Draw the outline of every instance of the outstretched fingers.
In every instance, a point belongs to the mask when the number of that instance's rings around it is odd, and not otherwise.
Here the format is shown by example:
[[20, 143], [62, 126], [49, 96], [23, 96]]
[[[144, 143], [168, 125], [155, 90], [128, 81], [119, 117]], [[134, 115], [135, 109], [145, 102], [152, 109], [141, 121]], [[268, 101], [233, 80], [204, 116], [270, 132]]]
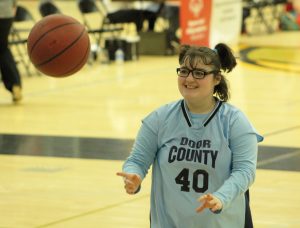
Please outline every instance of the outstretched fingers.
[[213, 212], [215, 212], [221, 209], [222, 208], [222, 204], [220, 200], [211, 194], [206, 194], [197, 199], [201, 203], [202, 203], [197, 209], [196, 207], [196, 212], [199, 213], [203, 211], [203, 210], [207, 208], [211, 210]]
[[133, 174], [122, 172], [117, 172], [117, 176], [123, 177], [124, 185], [124, 187], [127, 193], [130, 194], [134, 194], [137, 190], [139, 187], [141, 183], [141, 179], [139, 175], [135, 174]]
[[128, 178], [130, 175], [130, 174], [123, 172], [118, 172], [116, 173], [118, 177], [119, 176], [120, 176], [124, 178]]

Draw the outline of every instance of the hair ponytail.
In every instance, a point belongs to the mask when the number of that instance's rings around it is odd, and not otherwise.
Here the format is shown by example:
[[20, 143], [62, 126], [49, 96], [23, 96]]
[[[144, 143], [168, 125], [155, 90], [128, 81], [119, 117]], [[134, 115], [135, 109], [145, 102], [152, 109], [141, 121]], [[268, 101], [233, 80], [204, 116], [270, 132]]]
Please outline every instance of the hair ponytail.
[[215, 50], [217, 51], [221, 65], [221, 69], [225, 72], [229, 72], [235, 67], [237, 63], [235, 58], [233, 54], [231, 49], [225, 44], [224, 43], [220, 43], [215, 46]]
[[221, 100], [225, 102], [227, 102], [229, 100], [230, 96], [230, 94], [227, 80], [223, 75], [219, 75], [221, 76], [221, 79], [218, 85], [215, 86], [214, 90], [214, 94]]

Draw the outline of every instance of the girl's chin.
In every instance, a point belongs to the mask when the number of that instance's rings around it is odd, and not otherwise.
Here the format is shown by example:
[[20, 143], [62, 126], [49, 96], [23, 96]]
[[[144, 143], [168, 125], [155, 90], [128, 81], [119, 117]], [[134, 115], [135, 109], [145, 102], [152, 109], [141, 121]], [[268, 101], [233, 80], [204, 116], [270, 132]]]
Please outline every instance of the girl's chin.
[[199, 92], [195, 89], [190, 89], [184, 88], [183, 92], [188, 95], [194, 95], [198, 93]]
[[185, 99], [194, 99], [198, 97], [196, 93], [184, 93], [183, 96]]

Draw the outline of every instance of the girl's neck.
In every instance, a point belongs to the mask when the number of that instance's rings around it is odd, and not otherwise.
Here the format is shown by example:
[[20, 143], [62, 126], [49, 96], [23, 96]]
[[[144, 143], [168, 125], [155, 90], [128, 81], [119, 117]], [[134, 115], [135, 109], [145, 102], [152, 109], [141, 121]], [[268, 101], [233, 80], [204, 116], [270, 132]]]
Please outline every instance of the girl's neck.
[[211, 112], [214, 108], [216, 103], [216, 100], [213, 96], [211, 99], [200, 101], [202, 102], [197, 101], [197, 102], [190, 101], [186, 101], [187, 106], [190, 112], [196, 114], [206, 114]]

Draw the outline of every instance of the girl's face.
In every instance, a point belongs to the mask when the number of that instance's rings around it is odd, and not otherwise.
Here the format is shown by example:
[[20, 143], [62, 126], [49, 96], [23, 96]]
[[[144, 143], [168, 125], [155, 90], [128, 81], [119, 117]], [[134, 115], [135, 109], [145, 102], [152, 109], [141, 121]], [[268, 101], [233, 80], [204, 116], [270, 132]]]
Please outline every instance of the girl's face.
[[[219, 84], [221, 77], [218, 75], [214, 75], [214, 73], [212, 73], [205, 75], [203, 79], [198, 79], [194, 78], [192, 74], [194, 72], [190, 72], [187, 77], [184, 77], [178, 76], [178, 87], [180, 92], [184, 99], [190, 102], [202, 102], [213, 97], [214, 89], [215, 86]], [[210, 72], [214, 70], [213, 66], [211, 65], [207, 65], [203, 64], [201, 60], [198, 60], [196, 64], [191, 65], [187, 59], [186, 59], [182, 65], [179, 67], [182, 69], [194, 70], [198, 70], [206, 72]]]

